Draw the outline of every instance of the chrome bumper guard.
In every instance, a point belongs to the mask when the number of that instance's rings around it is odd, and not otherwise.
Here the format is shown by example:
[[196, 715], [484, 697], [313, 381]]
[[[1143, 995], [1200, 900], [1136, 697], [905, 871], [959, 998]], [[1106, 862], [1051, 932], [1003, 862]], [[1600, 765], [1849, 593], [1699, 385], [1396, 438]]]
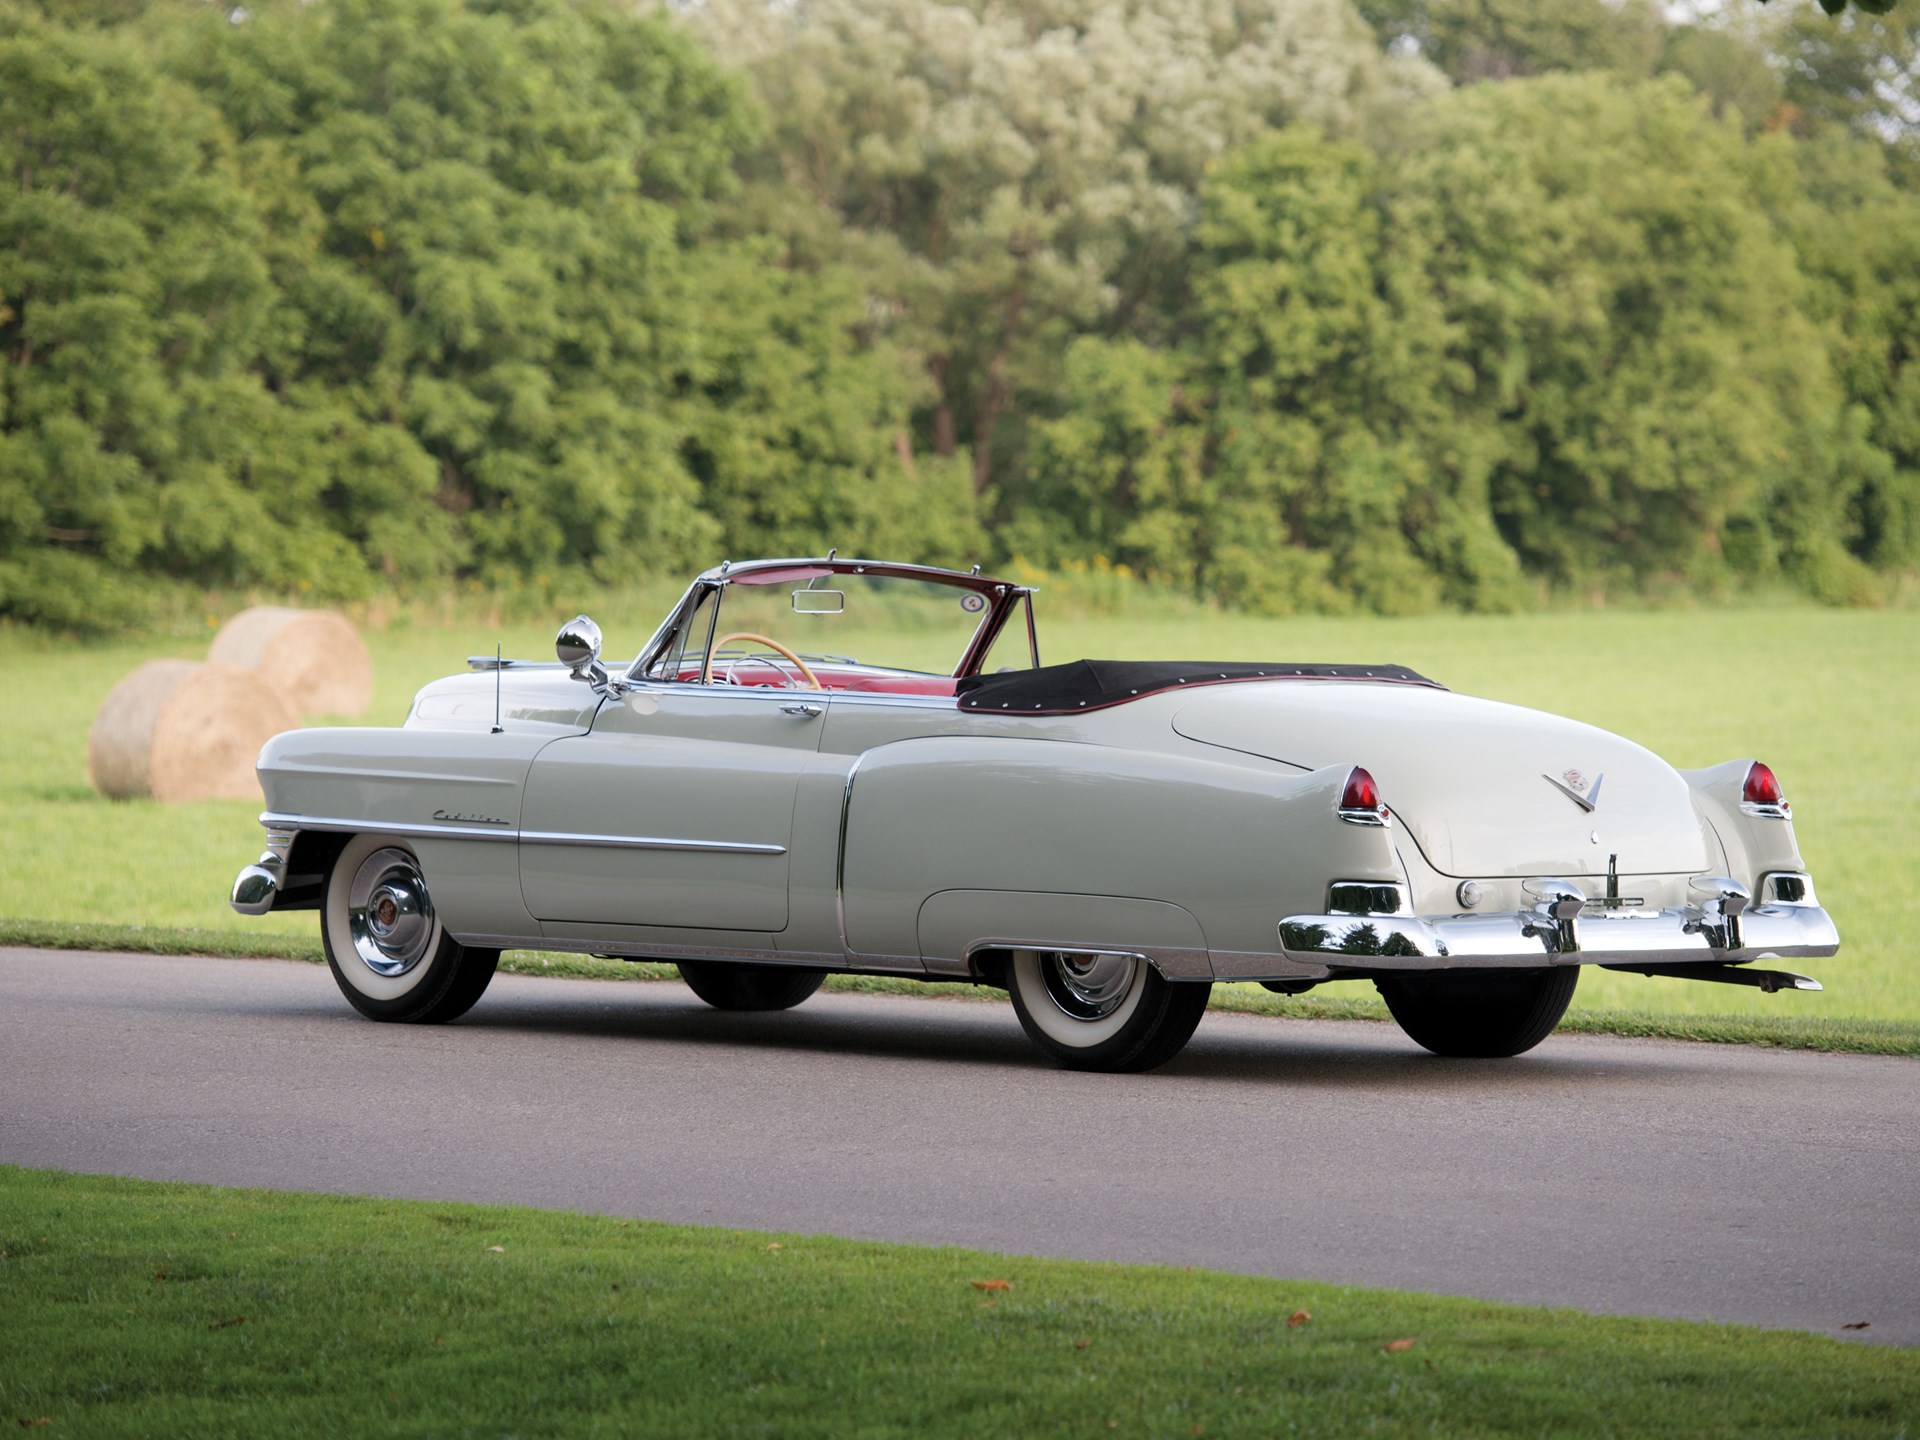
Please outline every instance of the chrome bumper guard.
[[[1761, 959], [1821, 957], [1837, 952], [1840, 937], [1830, 915], [1814, 902], [1811, 883], [1805, 875], [1767, 875], [1761, 886], [1763, 904], [1751, 905], [1748, 888], [1723, 876], [1692, 882], [1700, 902], [1656, 911], [1610, 909], [1586, 898], [1576, 885], [1555, 879], [1528, 883], [1540, 902], [1527, 911], [1439, 916], [1332, 914], [1291, 916], [1279, 923], [1279, 939], [1288, 961], [1304, 966], [1375, 971], [1535, 967], [1588, 964], [1635, 969], [1740, 964]], [[1779, 988], [1819, 988], [1811, 981]]]
[[255, 862], [243, 868], [236, 877], [230, 896], [230, 905], [237, 913], [253, 916], [264, 915], [273, 909], [285, 881], [286, 861], [296, 834], [291, 831], [268, 830], [268, 849]]

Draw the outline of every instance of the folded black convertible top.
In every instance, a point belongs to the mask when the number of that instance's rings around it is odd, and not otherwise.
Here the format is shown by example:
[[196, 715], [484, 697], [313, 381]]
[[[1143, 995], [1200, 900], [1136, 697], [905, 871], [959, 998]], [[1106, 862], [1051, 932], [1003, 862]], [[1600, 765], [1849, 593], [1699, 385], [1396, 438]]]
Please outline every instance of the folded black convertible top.
[[1064, 664], [999, 674], [962, 677], [955, 683], [961, 709], [1064, 713], [1110, 706], [1166, 689], [1245, 681], [1305, 679], [1408, 684], [1440, 689], [1446, 688], [1403, 666], [1388, 664], [1321, 664], [1228, 662], [1113, 661], [1083, 659]]

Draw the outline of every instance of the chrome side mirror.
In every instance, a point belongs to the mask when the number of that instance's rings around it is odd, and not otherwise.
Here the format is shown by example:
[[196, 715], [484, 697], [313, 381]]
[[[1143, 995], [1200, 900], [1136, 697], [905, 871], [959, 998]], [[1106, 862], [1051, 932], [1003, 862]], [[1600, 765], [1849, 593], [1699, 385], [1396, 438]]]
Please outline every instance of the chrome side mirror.
[[600, 628], [587, 616], [582, 613], [561, 627], [556, 636], [555, 649], [558, 660], [569, 668], [570, 678], [588, 683], [598, 691], [608, 684], [608, 673], [598, 662], [603, 643]]

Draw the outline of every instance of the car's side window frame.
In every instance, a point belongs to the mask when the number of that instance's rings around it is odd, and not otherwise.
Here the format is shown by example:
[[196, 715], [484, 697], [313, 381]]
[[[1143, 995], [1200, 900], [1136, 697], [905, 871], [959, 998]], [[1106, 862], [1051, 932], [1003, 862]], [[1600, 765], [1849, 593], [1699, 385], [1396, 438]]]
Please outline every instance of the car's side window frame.
[[656, 683], [671, 684], [696, 684], [700, 682], [679, 680], [678, 674], [687, 653], [689, 638], [698, 626], [703, 609], [707, 610], [705, 644], [709, 650], [717, 631], [717, 621], [725, 585], [721, 583], [697, 587], [684, 603], [670, 635], [654, 660], [643, 673], [643, 678]]

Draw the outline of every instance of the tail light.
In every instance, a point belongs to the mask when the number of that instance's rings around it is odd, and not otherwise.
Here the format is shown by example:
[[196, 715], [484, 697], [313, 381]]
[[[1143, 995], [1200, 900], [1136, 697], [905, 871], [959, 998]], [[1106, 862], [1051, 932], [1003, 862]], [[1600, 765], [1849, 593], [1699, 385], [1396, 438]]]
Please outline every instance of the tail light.
[[1350, 772], [1337, 807], [1337, 812], [1340, 818], [1351, 823], [1380, 826], [1388, 825], [1390, 817], [1388, 807], [1382, 802], [1377, 784], [1367, 769], [1356, 766]]
[[1756, 761], [1750, 767], [1743, 785], [1741, 809], [1744, 813], [1762, 818], [1791, 819], [1791, 805], [1786, 799], [1776, 776], [1769, 766]]

